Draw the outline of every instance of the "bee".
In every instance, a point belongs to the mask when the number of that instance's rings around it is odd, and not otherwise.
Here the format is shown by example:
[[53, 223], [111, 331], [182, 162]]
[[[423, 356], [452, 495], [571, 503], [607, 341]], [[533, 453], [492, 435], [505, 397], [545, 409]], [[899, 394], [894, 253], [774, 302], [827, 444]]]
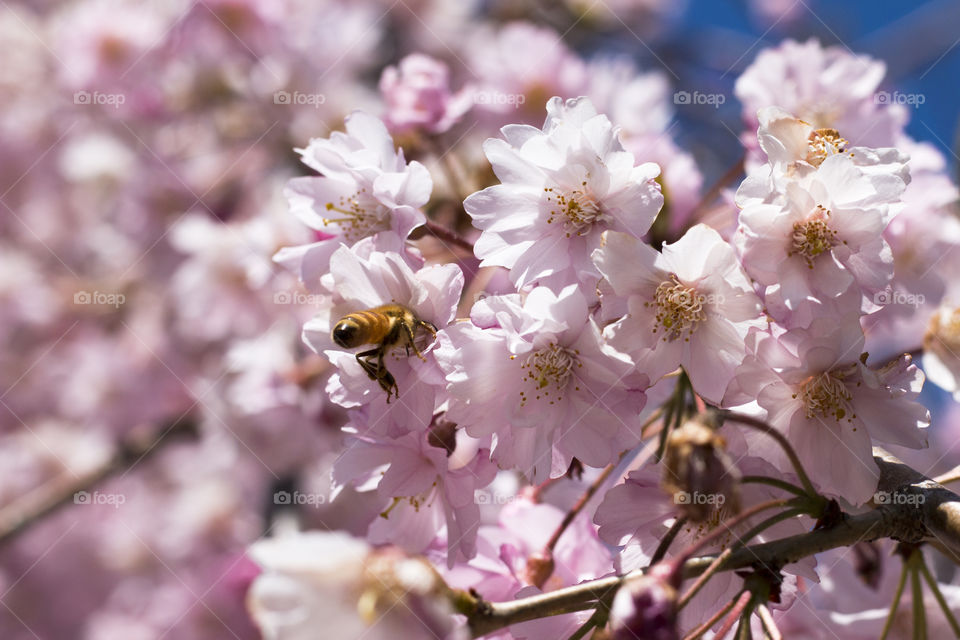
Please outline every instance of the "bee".
[[347, 314], [336, 323], [332, 331], [332, 339], [339, 346], [348, 349], [364, 345], [377, 344], [375, 348], [355, 354], [357, 361], [371, 379], [377, 382], [387, 394], [387, 404], [392, 394], [399, 399], [399, 391], [394, 377], [387, 369], [384, 363], [384, 356], [387, 351], [396, 347], [405, 346], [408, 356], [411, 348], [421, 360], [427, 361], [415, 344], [416, 332], [422, 328], [435, 337], [437, 329], [434, 325], [417, 317], [413, 310], [398, 304], [386, 304], [362, 311]]

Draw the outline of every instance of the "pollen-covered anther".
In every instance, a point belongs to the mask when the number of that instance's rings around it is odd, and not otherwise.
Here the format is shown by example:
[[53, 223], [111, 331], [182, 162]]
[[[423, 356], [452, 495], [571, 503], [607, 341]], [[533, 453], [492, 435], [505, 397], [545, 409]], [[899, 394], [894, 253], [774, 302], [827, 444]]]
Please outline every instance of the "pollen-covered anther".
[[838, 421], [845, 418], [851, 421], [852, 417], [849, 404], [852, 396], [843, 381], [841, 375], [833, 372], [825, 372], [808, 378], [801, 386], [799, 393], [805, 407], [805, 412], [808, 419], [818, 416], [825, 418], [834, 418]]
[[550, 187], [543, 189], [548, 193], [547, 200], [555, 204], [555, 208], [551, 209], [547, 223], [552, 224], [558, 215], [562, 221], [562, 226], [568, 238], [574, 235], [583, 236], [589, 233], [593, 225], [607, 218], [600, 204], [587, 186], [587, 182], [583, 181], [580, 188], [566, 193], [561, 193]]
[[844, 152], [848, 141], [842, 137], [836, 129], [828, 128], [822, 128], [812, 131], [808, 139], [808, 150], [807, 161], [814, 166], [819, 166], [828, 156], [839, 154]]
[[793, 224], [792, 242], [791, 249], [787, 251], [788, 256], [799, 255], [803, 257], [809, 268], [813, 270], [814, 260], [820, 255], [830, 250], [838, 243], [837, 232], [829, 227], [830, 211], [818, 204], [816, 210], [804, 221]]
[[[560, 399], [572, 375], [574, 367], [580, 366], [575, 353], [554, 343], [530, 354], [520, 367], [526, 372], [525, 379], [532, 382], [534, 399], [547, 401], [551, 404]], [[521, 390], [521, 406], [531, 399], [528, 392]]]
[[679, 281], [676, 275], [671, 274], [670, 279], [661, 283], [656, 290], [653, 303], [646, 303], [647, 307], [654, 303], [657, 308], [653, 333], [663, 331], [663, 341], [673, 341], [687, 333], [686, 340], [695, 332], [699, 324], [707, 318], [704, 298], [694, 287], [686, 285]]
[[338, 202], [326, 202], [325, 209], [329, 212], [335, 212], [342, 215], [338, 218], [323, 218], [322, 222], [326, 226], [333, 224], [339, 225], [344, 235], [348, 241], [355, 241], [374, 234], [379, 231], [389, 228], [389, 224], [386, 219], [384, 207], [363, 189], [350, 196], [339, 198]]

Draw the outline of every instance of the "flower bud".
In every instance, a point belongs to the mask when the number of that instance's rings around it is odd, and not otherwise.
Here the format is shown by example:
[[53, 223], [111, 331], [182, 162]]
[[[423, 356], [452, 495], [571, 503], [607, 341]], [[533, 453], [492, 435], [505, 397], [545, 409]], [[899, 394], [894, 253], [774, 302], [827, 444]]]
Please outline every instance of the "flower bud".
[[669, 577], [652, 570], [649, 574], [626, 580], [615, 595], [610, 612], [610, 629], [612, 633], [611, 640], [633, 640], [640, 638], [647, 640], [676, 640], [680, 637], [677, 628], [677, 605], [678, 594]]
[[449, 70], [444, 63], [423, 54], [411, 54], [404, 58], [396, 68], [392, 66], [385, 69], [380, 79], [380, 90], [387, 105], [386, 122], [392, 133], [403, 133], [413, 129], [419, 129], [434, 133], [441, 133], [449, 129], [471, 106], [470, 96], [465, 93], [451, 94], [449, 86]]
[[715, 517], [722, 512], [728, 515], [738, 512], [740, 508], [739, 482], [740, 474], [725, 451], [726, 441], [709, 426], [697, 419], [687, 421], [670, 434], [664, 458], [664, 470], [662, 482], [664, 489], [673, 494], [675, 502], [683, 514], [693, 522], [702, 522]]
[[555, 565], [552, 553], [548, 549], [533, 553], [527, 560], [525, 571], [525, 580], [538, 588], [542, 588], [554, 571]]

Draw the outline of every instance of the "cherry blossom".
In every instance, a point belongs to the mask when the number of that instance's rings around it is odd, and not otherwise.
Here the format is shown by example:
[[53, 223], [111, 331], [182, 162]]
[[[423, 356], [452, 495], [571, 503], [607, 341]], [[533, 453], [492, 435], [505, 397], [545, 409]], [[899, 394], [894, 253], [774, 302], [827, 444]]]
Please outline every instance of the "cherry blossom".
[[451, 93], [449, 85], [449, 69], [445, 64], [424, 54], [411, 54], [400, 61], [397, 67], [386, 67], [380, 80], [379, 87], [387, 103], [386, 124], [394, 134], [401, 133], [411, 129], [421, 128], [430, 133], [441, 133], [448, 130], [474, 103], [472, 89], [465, 89], [455, 94]]
[[877, 99], [877, 91], [885, 73], [884, 63], [862, 54], [858, 55], [839, 45], [825, 47], [813, 38], [803, 43], [788, 39], [776, 47], [763, 50], [737, 80], [734, 90], [743, 107], [743, 115], [750, 133], [743, 137], [748, 148], [757, 148], [751, 132], [758, 126], [757, 111], [765, 107], [778, 106], [811, 124], [815, 129], [828, 128], [839, 131], [856, 146], [882, 147], [893, 146], [906, 123], [907, 115], [904, 105], [886, 104]]
[[443, 376], [432, 360], [433, 340], [427, 331], [417, 331], [416, 339], [430, 339], [420, 348], [423, 360], [401, 347], [385, 353], [385, 365], [395, 381], [395, 402], [389, 403], [390, 397], [376, 380], [371, 380], [352, 352], [343, 351], [331, 338], [331, 330], [344, 315], [388, 304], [399, 304], [409, 309], [420, 319], [440, 329], [452, 322], [463, 284], [463, 274], [455, 264], [433, 265], [413, 271], [400, 254], [375, 252], [372, 238], [351, 247], [342, 246], [331, 256], [327, 290], [333, 292], [314, 318], [304, 324], [304, 340], [316, 353], [323, 353], [337, 369], [328, 382], [327, 391], [333, 401], [347, 408], [365, 407], [366, 422], [380, 433], [398, 434], [415, 429], [424, 429], [430, 424], [438, 404], [437, 392], [443, 388]]
[[[532, 557], [543, 549], [550, 535], [563, 519], [563, 511], [550, 504], [535, 504], [522, 497], [504, 506], [497, 523], [480, 527], [477, 543], [478, 552], [476, 557], [445, 572], [445, 578], [452, 587], [474, 588], [484, 597], [494, 601], [504, 601], [574, 585], [586, 580], [610, 574], [614, 569], [614, 561], [609, 550], [597, 536], [596, 529], [586, 518], [578, 519], [563, 534], [553, 552], [554, 568], [546, 582], [539, 587], [532, 583]], [[547, 637], [568, 638], [589, 616], [581, 612], [511, 625], [509, 638], [516, 640], [534, 640]]]
[[449, 567], [458, 561], [471, 559], [476, 553], [476, 535], [480, 520], [480, 511], [473, 494], [493, 481], [496, 469], [489, 457], [489, 449], [443, 418], [434, 422], [429, 431], [413, 432], [391, 439], [357, 435], [347, 440], [344, 450], [333, 467], [335, 497], [347, 482], [367, 490], [375, 488], [383, 503], [383, 511], [370, 523], [368, 538], [373, 544], [390, 542], [414, 553], [425, 551], [438, 535], [445, 536]]
[[300, 280], [312, 290], [318, 287], [320, 277], [328, 270], [331, 256], [341, 244], [351, 245], [366, 237], [373, 237], [378, 250], [403, 252], [405, 240], [412, 229], [422, 224], [425, 220], [420, 208], [428, 201], [432, 187], [432, 180], [428, 170], [417, 161], [406, 163], [402, 149], [397, 151], [383, 121], [362, 112], [355, 112], [346, 119], [346, 132], [334, 132], [329, 138], [313, 139], [305, 149], [298, 150], [304, 163], [322, 175], [291, 179], [285, 190], [293, 214], [318, 234], [318, 240], [310, 244], [284, 248], [274, 257], [277, 261], [298, 273]]
[[835, 154], [826, 157], [817, 168], [802, 178], [787, 182], [782, 193], [777, 193], [768, 203], [745, 197], [735, 241], [740, 248], [744, 268], [749, 276], [763, 286], [778, 285], [778, 294], [787, 308], [794, 312], [809, 299], [828, 300], [837, 298], [851, 289], [862, 294], [864, 310], [875, 309], [872, 296], [885, 287], [893, 275], [893, 261], [890, 249], [881, 235], [891, 219], [891, 204], [896, 203], [905, 186], [902, 180], [890, 174], [871, 174], [862, 170], [848, 155]]
[[766, 324], [760, 317], [760, 304], [731, 247], [711, 227], [696, 225], [674, 244], [665, 244], [661, 253], [625, 233], [605, 232], [603, 246], [595, 251], [593, 259], [613, 290], [612, 295], [603, 295], [602, 304], [618, 304], [613, 298], [625, 299], [627, 314], [604, 330], [613, 345], [634, 355], [640, 369], [656, 380], [682, 365], [698, 393], [713, 403], [719, 403], [730, 380], [745, 354], [744, 338], [751, 327], [762, 327]]
[[477, 438], [493, 436], [493, 456], [502, 468], [518, 468], [535, 484], [563, 474], [574, 456], [586, 464], [599, 467], [613, 461], [619, 453], [639, 440], [638, 418], [645, 401], [644, 389], [649, 385], [647, 376], [634, 371], [631, 359], [603, 343], [598, 326], [588, 315], [586, 299], [574, 285], [557, 295], [542, 287], [536, 288], [522, 301], [515, 295], [488, 298], [474, 305], [470, 323], [454, 323], [438, 334], [437, 361], [446, 374], [450, 403], [447, 416]]
[[664, 201], [655, 180], [660, 170], [653, 162], [636, 165], [632, 154], [624, 150], [609, 119], [597, 113], [591, 102], [584, 98], [565, 101], [554, 97], [547, 105], [548, 116], [541, 131], [530, 126], [512, 125], [502, 129], [504, 139], [488, 139], [483, 148], [501, 182], [467, 198], [464, 204], [476, 227], [483, 230], [474, 250], [484, 266], [500, 265], [511, 269], [511, 280], [519, 287], [537, 284], [559, 291], [570, 282], [579, 282], [588, 287], [600, 277], [590, 260], [590, 253], [599, 246], [602, 230], [613, 229], [639, 237], [647, 232]]
[[[737, 404], [745, 398], [733, 389], [748, 394], [766, 413], [766, 420], [787, 436], [808, 472], [823, 491], [861, 505], [872, 497], [879, 476], [872, 450], [873, 441], [917, 449], [927, 447], [926, 427], [930, 421], [929, 412], [917, 400], [925, 377], [907, 354], [880, 365], [868, 366], [863, 351], [863, 335], [855, 316], [845, 318], [819, 317], [806, 329], [792, 329], [778, 336], [757, 334], [755, 346], [738, 371], [724, 403]], [[750, 452], [769, 460], [783, 460], [782, 454], [770, 439], [760, 434], [751, 434]]]
[[438, 576], [425, 560], [406, 557], [389, 549], [375, 551], [365, 542], [340, 532], [310, 532], [263, 540], [250, 547], [250, 556], [264, 570], [253, 582], [248, 593], [248, 605], [264, 637], [273, 640], [305, 640], [316, 636], [317, 628], [341, 637], [390, 638], [440, 638], [456, 640], [466, 637], [464, 629], [458, 629]]

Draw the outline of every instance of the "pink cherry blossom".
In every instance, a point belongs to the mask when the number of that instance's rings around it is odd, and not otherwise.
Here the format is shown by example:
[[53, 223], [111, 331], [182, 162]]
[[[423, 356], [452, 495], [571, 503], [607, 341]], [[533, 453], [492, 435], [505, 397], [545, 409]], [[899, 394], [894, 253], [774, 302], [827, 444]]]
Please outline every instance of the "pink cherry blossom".
[[[622, 483], [607, 491], [593, 518], [599, 526], [600, 539], [621, 549], [621, 570], [629, 571], [647, 566], [661, 539], [679, 513], [676, 498], [663, 490], [661, 477], [664, 471], [658, 467], [648, 465], [630, 472]], [[681, 625], [689, 630], [735, 595], [743, 582], [727, 573], [713, 578], [681, 613]], [[674, 556], [717, 528], [722, 520], [735, 514], [720, 503], [715, 515], [705, 522], [684, 524], [666, 557]], [[765, 460], [742, 453], [743, 440], [737, 440], [738, 458], [737, 467], [745, 474], [783, 476]], [[755, 541], [763, 541], [800, 533], [807, 529], [807, 525], [796, 518], [779, 523], [760, 534]], [[742, 484], [740, 488], [744, 503], [748, 506], [778, 497], [776, 490], [761, 484]], [[719, 551], [739, 542], [742, 535], [763, 517], [740, 523], [706, 548]], [[816, 580], [817, 574], [813, 571], [817, 561], [810, 558], [784, 567], [789, 582], [799, 575]], [[708, 494], [705, 498], [722, 499], [724, 494]]]
[[[755, 60], [736, 81], [735, 93], [743, 106], [743, 116], [749, 131], [757, 128], [757, 110], [777, 105], [815, 127], [837, 129], [856, 146], [882, 147], [893, 146], [906, 123], [907, 115], [903, 105], [882, 104], [877, 98], [877, 91], [885, 72], [885, 64], [866, 55], [857, 55], [841, 45], [825, 47], [813, 38], [803, 43], [787, 39], [777, 47], [761, 51]], [[748, 148], [757, 148], [754, 138], [749, 133], [743, 137]]]
[[[726, 404], [740, 403], [734, 388], [747, 393], [766, 413], [766, 420], [790, 440], [807, 472], [823, 491], [861, 505], [872, 497], [880, 476], [871, 451], [874, 441], [917, 449], [927, 447], [926, 427], [930, 421], [929, 412], [917, 400], [925, 377], [906, 354], [880, 366], [868, 366], [863, 352], [863, 335], [855, 314], [845, 317], [822, 316], [813, 321], [808, 329], [792, 329], [778, 336], [755, 334], [756, 346], [736, 373], [736, 385], [731, 385]], [[750, 452], [769, 460], [785, 460], [782, 453], [773, 441], [764, 435], [750, 433]]]
[[455, 124], [457, 120], [473, 106], [472, 90], [466, 89], [452, 95], [449, 85], [449, 69], [444, 63], [424, 54], [411, 54], [400, 61], [399, 66], [385, 68], [378, 85], [387, 104], [386, 125], [395, 134], [418, 128], [431, 133], [443, 133]]
[[474, 499], [475, 492], [489, 484], [496, 473], [496, 467], [489, 457], [489, 449], [441, 417], [428, 431], [413, 432], [391, 439], [357, 435], [347, 440], [344, 450], [335, 463], [333, 471], [335, 497], [346, 482], [368, 490], [375, 488], [383, 502], [383, 512], [370, 523], [367, 535], [371, 543], [394, 543], [412, 553], [423, 552], [438, 535], [446, 539], [448, 566], [452, 567], [455, 562], [472, 558], [476, 552], [476, 535], [480, 520], [480, 510]]
[[518, 295], [487, 298], [474, 306], [470, 322], [450, 325], [438, 335], [437, 361], [446, 374], [450, 404], [447, 416], [477, 438], [494, 436], [493, 458], [504, 468], [518, 468], [534, 484], [563, 474], [574, 456], [587, 465], [600, 467], [614, 461], [619, 453], [639, 440], [639, 414], [644, 405], [648, 377], [633, 370], [632, 360], [603, 342], [598, 325], [589, 317], [585, 296], [573, 285], [558, 295], [543, 287], [534, 289], [522, 303]]
[[484, 266], [503, 266], [511, 269], [511, 280], [519, 287], [538, 284], [558, 291], [571, 282], [579, 282], [590, 288], [600, 277], [589, 256], [599, 246], [602, 230], [613, 229], [639, 237], [647, 232], [664, 200], [655, 180], [660, 170], [653, 162], [636, 166], [632, 154], [624, 150], [609, 119], [597, 113], [591, 102], [584, 98], [565, 101], [554, 97], [547, 105], [548, 116], [542, 130], [527, 125], [511, 125], [502, 129], [504, 139], [488, 139], [483, 148], [501, 182], [467, 198], [463, 205], [482, 232], [474, 247]]
[[274, 257], [277, 261], [295, 271], [308, 288], [317, 289], [320, 277], [329, 269], [330, 258], [341, 244], [351, 245], [366, 237], [373, 237], [378, 250], [404, 252], [404, 242], [412, 229], [422, 224], [425, 219], [420, 209], [429, 199], [433, 184], [429, 171], [417, 161], [406, 163], [402, 149], [397, 151], [383, 121], [362, 112], [355, 112], [346, 119], [346, 132], [334, 132], [329, 138], [313, 139], [306, 149], [299, 149], [304, 163], [322, 175], [290, 179], [285, 190], [293, 214], [318, 234], [318, 241], [311, 244], [284, 248]]
[[[543, 549], [550, 536], [563, 519], [565, 513], [553, 505], [533, 503], [519, 497], [503, 507], [497, 525], [480, 527], [477, 543], [477, 557], [444, 573], [450, 586], [476, 589], [483, 597], [492, 601], [504, 601], [551, 591], [610, 574], [614, 569], [614, 563], [609, 550], [597, 536], [596, 529], [587, 518], [579, 518], [570, 525], [558, 541], [553, 553], [554, 571], [540, 589], [530, 582], [529, 559]], [[589, 617], [589, 611], [540, 619], [510, 626], [510, 638], [517, 640], [537, 640], [541, 638], [567, 638]]]
[[399, 254], [373, 251], [374, 241], [370, 238], [351, 247], [341, 246], [330, 259], [330, 270], [325, 287], [332, 292], [315, 317], [304, 325], [304, 340], [314, 350], [327, 356], [337, 369], [328, 382], [327, 391], [334, 402], [349, 409], [363, 406], [368, 413], [364, 419], [377, 433], [398, 435], [411, 430], [425, 429], [431, 422], [439, 401], [437, 393], [443, 389], [443, 375], [432, 361], [433, 340], [427, 331], [417, 331], [416, 338], [425, 340], [420, 349], [427, 363], [402, 347], [385, 354], [385, 364], [396, 383], [396, 398], [393, 403], [377, 381], [372, 380], [357, 361], [354, 353], [344, 351], [332, 341], [331, 330], [344, 315], [392, 303], [407, 307], [421, 320], [439, 328], [446, 327], [453, 319], [463, 285], [463, 275], [456, 264], [431, 265], [414, 272]]
[[711, 402], [719, 403], [728, 384], [745, 355], [744, 338], [751, 327], [766, 326], [760, 315], [760, 303], [736, 258], [733, 248], [711, 228], [701, 224], [693, 227], [676, 243], [664, 245], [662, 254], [628, 234], [605, 232], [603, 246], [594, 252], [594, 261], [614, 291], [602, 297], [602, 303], [626, 308], [626, 314], [604, 331], [614, 346], [635, 356], [640, 369], [654, 381], [682, 365], [698, 393]]
[[317, 630], [335, 637], [382, 639], [401, 637], [415, 639], [439, 638], [449, 640], [466, 638], [465, 632], [453, 619], [451, 606], [437, 577], [425, 560], [407, 557], [390, 549], [375, 551], [365, 542], [340, 532], [309, 532], [290, 536], [265, 539], [253, 545], [248, 553], [264, 571], [253, 582], [247, 596], [248, 607], [265, 638], [272, 640], [304, 640], [317, 637]]
[[902, 180], [888, 173], [871, 174], [864, 171], [847, 155], [835, 154], [828, 157], [814, 170], [801, 179], [787, 181], [782, 193], [776, 192], [765, 202], [748, 197], [741, 200], [744, 204], [735, 241], [740, 248], [744, 268], [749, 276], [763, 286], [779, 285], [778, 294], [788, 309], [795, 310], [809, 299], [825, 300], [836, 298], [851, 289], [862, 294], [864, 310], [874, 309], [873, 295], [885, 287], [894, 273], [892, 256], [882, 234], [889, 222], [891, 204], [896, 203], [905, 186]]

